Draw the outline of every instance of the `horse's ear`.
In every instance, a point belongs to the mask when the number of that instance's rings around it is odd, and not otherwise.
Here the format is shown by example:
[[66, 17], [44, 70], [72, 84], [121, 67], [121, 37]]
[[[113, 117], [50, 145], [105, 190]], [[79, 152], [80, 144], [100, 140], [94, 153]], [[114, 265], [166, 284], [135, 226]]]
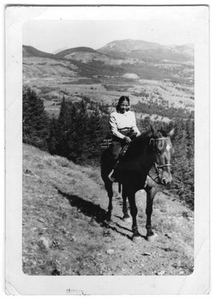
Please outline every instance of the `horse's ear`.
[[150, 123], [150, 129], [152, 133], [153, 136], [154, 134], [154, 128]]
[[175, 129], [174, 127], [168, 134], [170, 137], [174, 135]]
[[153, 136], [155, 136], [157, 132], [156, 130], [152, 124], [150, 124], [150, 128]]

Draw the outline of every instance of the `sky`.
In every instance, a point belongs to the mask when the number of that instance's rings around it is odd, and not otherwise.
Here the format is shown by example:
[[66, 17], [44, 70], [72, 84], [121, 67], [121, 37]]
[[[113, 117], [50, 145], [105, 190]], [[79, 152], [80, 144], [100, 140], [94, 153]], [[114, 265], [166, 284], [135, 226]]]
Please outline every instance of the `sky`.
[[198, 8], [184, 7], [134, 7], [134, 10], [130, 7], [117, 8], [115, 7], [85, 7], [61, 9], [60, 7], [55, 7], [39, 10], [35, 7], [30, 9], [29, 14], [24, 14], [30, 17], [25, 19], [23, 26], [23, 44], [32, 46], [42, 51], [53, 53], [63, 49], [84, 46], [97, 49], [106, 45], [106, 44], [115, 40], [130, 39], [136, 39], [151, 42], [156, 42], [165, 45], [178, 45], [182, 44], [193, 43], [196, 27], [195, 21], [198, 14]]

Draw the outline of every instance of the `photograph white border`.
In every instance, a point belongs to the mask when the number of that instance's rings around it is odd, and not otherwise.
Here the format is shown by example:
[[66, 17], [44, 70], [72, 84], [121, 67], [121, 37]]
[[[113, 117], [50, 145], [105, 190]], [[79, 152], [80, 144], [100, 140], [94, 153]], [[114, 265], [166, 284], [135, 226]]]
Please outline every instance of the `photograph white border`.
[[66, 294], [66, 290], [71, 289], [71, 294], [101, 295], [140, 294], [160, 295], [165, 294], [204, 294], [209, 292], [209, 273], [210, 267], [209, 254], [210, 248], [209, 225], [209, 117], [209, 28], [209, 15], [204, 11], [202, 17], [198, 15], [195, 46], [195, 88], [195, 123], [195, 155], [196, 159], [195, 168], [195, 256], [195, 268], [193, 274], [186, 276], [112, 276], [75, 276], [63, 277], [33, 276], [25, 275], [22, 271], [21, 249], [22, 207], [22, 142], [22, 130], [20, 122], [22, 114], [21, 98], [22, 90], [22, 26], [28, 16], [19, 15], [18, 11], [13, 15], [6, 15], [5, 38], [6, 94], [6, 144], [6, 262], [6, 289], [8, 294], [59, 295]]

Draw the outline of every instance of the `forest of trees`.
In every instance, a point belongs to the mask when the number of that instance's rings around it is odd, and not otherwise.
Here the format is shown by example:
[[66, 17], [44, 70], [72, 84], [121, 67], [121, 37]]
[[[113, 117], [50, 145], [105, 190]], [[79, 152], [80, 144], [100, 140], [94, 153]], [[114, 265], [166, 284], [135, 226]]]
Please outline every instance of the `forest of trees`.
[[134, 106], [135, 110], [141, 113], [151, 114], [149, 115], [155, 114], [172, 119], [176, 118], [179, 116], [185, 119], [186, 118], [194, 118], [194, 111], [190, 112], [179, 107], [179, 108], [174, 107], [173, 105], [171, 106], [169, 106], [168, 102], [163, 100], [162, 99], [162, 104], [158, 103], [158, 101], [153, 101], [152, 99], [148, 98], [147, 103], [145, 102], [140, 102], [138, 103]]
[[[52, 155], [57, 155], [65, 157], [73, 161], [78, 164], [84, 165], [99, 166], [101, 151], [101, 142], [109, 134], [108, 117], [108, 107], [97, 104], [86, 98], [79, 102], [71, 102], [67, 101], [63, 98], [61, 104], [59, 116], [50, 118], [45, 111], [43, 102], [34, 91], [27, 87], [23, 87], [23, 142], [37, 147], [48, 152]], [[194, 120], [190, 114], [186, 119], [180, 115], [174, 114], [174, 121], [169, 123], [155, 122], [153, 125], [157, 128], [161, 128], [167, 131], [174, 127], [175, 131], [172, 141], [175, 151], [172, 163], [172, 169], [174, 181], [170, 188], [171, 191], [179, 196], [181, 201], [192, 209], [194, 208]], [[140, 131], [144, 131], [151, 123], [150, 118], [138, 121], [138, 126]]]
[[48, 117], [44, 109], [44, 105], [42, 100], [38, 97], [36, 93], [29, 88], [24, 86], [23, 91], [23, 142], [29, 144], [33, 145], [43, 150], [47, 150], [47, 140], [49, 136], [49, 122]]

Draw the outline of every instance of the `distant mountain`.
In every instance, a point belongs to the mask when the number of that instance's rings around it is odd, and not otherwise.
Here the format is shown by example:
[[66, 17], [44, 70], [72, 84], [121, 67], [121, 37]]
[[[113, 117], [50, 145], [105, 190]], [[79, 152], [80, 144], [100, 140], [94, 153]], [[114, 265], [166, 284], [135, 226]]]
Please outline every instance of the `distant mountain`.
[[117, 40], [109, 43], [105, 46], [101, 48], [100, 47], [97, 51], [108, 54], [112, 52], [123, 52], [128, 53], [134, 51], [144, 51], [150, 49], [160, 49], [165, 47], [157, 43], [147, 42], [140, 40], [124, 39], [126, 40]]
[[54, 58], [55, 56], [53, 54], [41, 51], [31, 46], [28, 46], [24, 45], [23, 48], [23, 57], [39, 57], [50, 58]]
[[63, 48], [57, 49], [55, 51], [51, 52], [55, 55], [58, 53], [59, 53], [69, 48], [65, 47], [61, 47]]
[[112, 56], [119, 59], [126, 58], [131, 58], [139, 60], [151, 61], [156, 62], [168, 61], [173, 62], [185, 62], [193, 60], [193, 45], [173, 46], [165, 46], [158, 43], [147, 42], [139, 40], [126, 39], [124, 40], [117, 40], [112, 42], [101, 48], [97, 49], [98, 52], [108, 55]]
[[182, 45], [172, 46], [172, 50], [178, 52], [185, 54], [191, 57], [192, 59], [194, 56], [194, 48], [192, 44], [184, 44], [186, 45]]
[[87, 63], [94, 60], [94, 61], [98, 60], [103, 61], [107, 60], [107, 58], [105, 54], [97, 52], [97, 51], [89, 47], [77, 47], [73, 48], [67, 49], [56, 54], [56, 58], [63, 59], [71, 60], [80, 61], [84, 63]]
[[76, 48], [71, 48], [67, 49], [55, 54], [57, 57], [62, 58], [67, 58], [69, 56], [73, 55], [75, 53], [79, 52], [94, 53], [98, 53], [95, 50], [89, 47], [74, 47]]

